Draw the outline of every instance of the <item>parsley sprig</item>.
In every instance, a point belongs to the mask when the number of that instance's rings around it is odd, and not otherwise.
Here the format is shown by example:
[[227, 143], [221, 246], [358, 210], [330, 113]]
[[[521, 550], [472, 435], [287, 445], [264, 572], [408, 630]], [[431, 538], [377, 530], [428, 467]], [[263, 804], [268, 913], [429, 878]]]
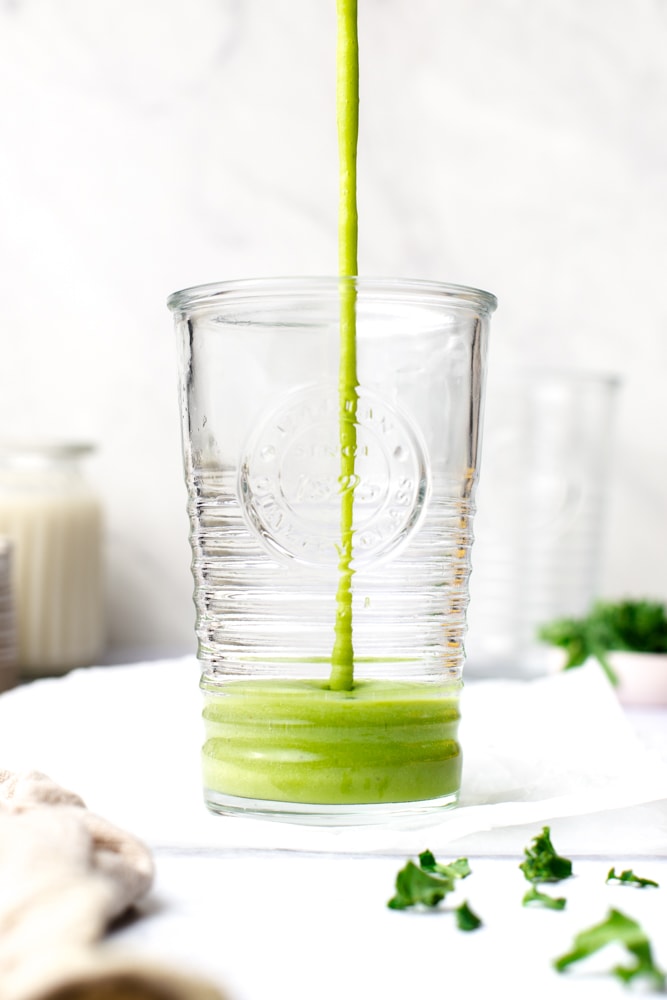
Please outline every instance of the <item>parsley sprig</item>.
[[[426, 850], [419, 855], [419, 864], [409, 860], [396, 876], [395, 894], [388, 902], [388, 907], [397, 910], [404, 910], [415, 906], [436, 907], [445, 899], [447, 895], [455, 890], [457, 881], [466, 877], [472, 872], [467, 859], [460, 858], [448, 864], [437, 863], [432, 851]], [[459, 930], [469, 931], [477, 929], [483, 923], [466, 902], [454, 909]]]
[[545, 642], [563, 648], [567, 654], [564, 670], [579, 666], [590, 657], [597, 658], [613, 685], [619, 682], [607, 658], [607, 653], [614, 650], [659, 653], [667, 652], [667, 611], [665, 605], [651, 600], [625, 600], [618, 602], [596, 602], [587, 616], [580, 619], [570, 618], [561, 618], [545, 624], [538, 631], [538, 637]]
[[522, 904], [526, 906], [533, 904], [539, 905], [549, 909], [558, 910], [564, 909], [566, 905], [566, 899], [563, 897], [554, 897], [537, 889], [534, 883], [523, 897]]
[[620, 874], [616, 874], [615, 867], [611, 867], [606, 878], [606, 882], [617, 881], [623, 884], [636, 886], [641, 888], [648, 887], [659, 887], [659, 884], [655, 881], [638, 876], [631, 870], [623, 870]]
[[544, 826], [540, 834], [533, 838], [532, 845], [524, 849], [525, 859], [519, 866], [525, 877], [531, 884], [531, 889], [527, 891], [522, 900], [524, 906], [535, 904], [556, 910], [563, 910], [566, 905], [566, 899], [562, 897], [554, 897], [537, 889], [536, 884], [561, 881], [572, 876], [572, 862], [558, 854], [552, 844], [550, 827]]
[[[632, 960], [629, 965], [616, 965], [610, 972], [627, 985], [638, 979], [645, 979], [653, 989], [663, 992], [667, 989], [667, 974], [655, 964], [649, 939], [637, 921], [612, 907], [605, 920], [582, 931], [575, 936], [571, 950], [553, 960], [554, 968], [559, 972], [603, 949], [606, 945], [615, 943], [624, 946]], [[472, 872], [467, 859], [461, 858], [447, 864], [440, 864], [428, 849], [419, 855], [418, 864], [410, 860], [396, 876], [396, 893], [387, 905], [393, 909], [402, 910], [417, 906], [436, 907], [455, 889], [457, 882]], [[525, 859], [519, 866], [531, 886], [523, 898], [523, 905], [535, 904], [554, 910], [563, 910], [566, 904], [565, 898], [551, 896], [537, 888], [538, 884], [561, 881], [572, 876], [572, 862], [557, 853], [551, 840], [551, 829], [546, 825], [524, 851]], [[657, 882], [636, 875], [630, 868], [617, 874], [613, 866], [609, 871], [606, 880], [642, 888], [659, 886]], [[469, 931], [477, 929], [482, 922], [465, 901], [449, 912], [454, 912], [459, 930]]]
[[556, 882], [569, 878], [572, 874], [572, 861], [558, 855], [552, 844], [550, 827], [544, 826], [540, 835], [533, 837], [532, 846], [524, 849], [525, 859], [519, 866], [528, 881], [535, 883]]
[[638, 978], [645, 979], [658, 990], [664, 990], [666, 982], [665, 972], [655, 964], [649, 939], [638, 922], [612, 907], [604, 921], [585, 930], [576, 935], [571, 950], [555, 960], [553, 964], [557, 971], [561, 972], [574, 963], [586, 958], [612, 943], [617, 943], [625, 947], [635, 961], [629, 965], [617, 965], [610, 971], [626, 985]]
[[444, 865], [437, 862], [431, 851], [427, 850], [419, 854], [419, 865], [421, 869], [427, 872], [433, 872], [450, 879], [464, 878], [471, 874], [471, 869], [467, 858], [460, 858], [448, 864]]
[[455, 912], [458, 929], [465, 931], [471, 931], [476, 929], [481, 926], [482, 922], [480, 918], [473, 912], [468, 903], [465, 900], [460, 906], [456, 908]]

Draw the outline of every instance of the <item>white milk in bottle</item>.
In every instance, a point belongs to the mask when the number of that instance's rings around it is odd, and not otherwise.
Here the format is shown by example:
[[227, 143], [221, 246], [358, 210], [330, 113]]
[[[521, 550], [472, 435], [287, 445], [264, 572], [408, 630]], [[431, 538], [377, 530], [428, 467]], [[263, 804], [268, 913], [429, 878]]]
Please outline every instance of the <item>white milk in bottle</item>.
[[102, 577], [102, 505], [80, 471], [81, 460], [94, 449], [89, 445], [77, 444], [8, 443], [0, 441], [0, 535], [10, 537], [13, 547], [13, 566], [12, 577], [17, 627], [19, 672], [26, 678], [63, 673], [73, 668], [93, 664], [102, 652], [104, 640]]
[[12, 556], [12, 544], [9, 538], [0, 536], [0, 693], [13, 687], [19, 680], [18, 671], [14, 604], [11, 578]]

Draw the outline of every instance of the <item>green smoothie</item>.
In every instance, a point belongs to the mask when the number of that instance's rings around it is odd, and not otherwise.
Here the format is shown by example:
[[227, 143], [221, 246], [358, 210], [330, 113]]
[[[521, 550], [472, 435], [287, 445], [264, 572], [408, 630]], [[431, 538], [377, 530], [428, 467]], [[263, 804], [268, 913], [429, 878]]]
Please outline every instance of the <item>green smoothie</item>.
[[339, 272], [342, 278], [340, 294], [339, 426], [340, 454], [341, 532], [339, 552], [339, 579], [336, 598], [335, 640], [332, 652], [330, 682], [333, 690], [349, 690], [353, 687], [354, 665], [352, 606], [352, 578], [354, 493], [356, 484], [355, 465], [357, 445], [356, 425], [358, 397], [356, 315], [356, 287], [347, 277], [358, 275], [358, 222], [356, 184], [359, 91], [357, 17], [357, 0], [337, 0], [337, 115], [340, 173], [339, 218]]
[[231, 796], [297, 803], [341, 805], [391, 803], [433, 799], [455, 795], [460, 785], [461, 755], [457, 740], [459, 684], [444, 686], [380, 680], [357, 680], [352, 691], [333, 691], [326, 681], [310, 680], [231, 681], [206, 691], [205, 718], [206, 740], [203, 750], [204, 781], [208, 789]]
[[[337, 0], [338, 28], [337, 61], [337, 111], [340, 155], [340, 350], [339, 373], [340, 512], [341, 522], [334, 636], [329, 679], [270, 679], [210, 681], [204, 678], [206, 741], [203, 750], [204, 781], [211, 803], [233, 798], [313, 805], [369, 805], [431, 800], [455, 801], [460, 784], [461, 754], [457, 740], [459, 682], [435, 684], [356, 677], [364, 665], [354, 661], [352, 599], [354, 532], [353, 527], [358, 398], [356, 313], [357, 291], [349, 277], [357, 275], [356, 159], [358, 126], [357, 0]], [[276, 663], [276, 671], [285, 670], [285, 663]]]

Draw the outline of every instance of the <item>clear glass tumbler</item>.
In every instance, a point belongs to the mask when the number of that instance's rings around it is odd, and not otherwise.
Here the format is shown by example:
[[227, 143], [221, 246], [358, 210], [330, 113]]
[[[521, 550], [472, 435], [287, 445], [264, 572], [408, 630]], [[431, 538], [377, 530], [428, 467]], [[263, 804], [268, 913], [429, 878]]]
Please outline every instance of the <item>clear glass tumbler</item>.
[[494, 369], [486, 390], [486, 445], [488, 454], [479, 495], [467, 647], [467, 668], [471, 676], [536, 677], [552, 669], [555, 649], [538, 641], [539, 627], [555, 618], [585, 616], [599, 591], [615, 414], [619, 384], [617, 377], [599, 373], [523, 368], [501, 371]]
[[[497, 302], [492, 295], [473, 289], [423, 281], [331, 278], [237, 280], [187, 289], [170, 296], [180, 347], [180, 390], [205, 728], [203, 768], [206, 801], [211, 810], [324, 823], [358, 823], [443, 808], [457, 802], [462, 758], [457, 736], [475, 491], [477, 482], [488, 319]], [[341, 568], [341, 496], [353, 489], [351, 584], [353, 683], [343, 690], [331, 684], [331, 665]], [[342, 476], [340, 403], [341, 302], [352, 293], [356, 302], [356, 407], [353, 475]]]

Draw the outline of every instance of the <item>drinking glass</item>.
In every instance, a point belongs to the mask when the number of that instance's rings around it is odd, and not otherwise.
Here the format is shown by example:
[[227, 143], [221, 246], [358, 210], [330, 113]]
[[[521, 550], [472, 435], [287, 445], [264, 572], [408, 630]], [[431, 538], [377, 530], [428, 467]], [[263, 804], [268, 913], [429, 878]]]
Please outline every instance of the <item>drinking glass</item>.
[[475, 551], [471, 581], [471, 611], [466, 645], [469, 676], [514, 677], [528, 679], [553, 670], [554, 650], [537, 639], [540, 626], [560, 617], [584, 617], [599, 592], [605, 525], [619, 379], [601, 372], [518, 368], [494, 371], [487, 389], [487, 459], [478, 498]]
[[[205, 736], [203, 759], [205, 801], [212, 810], [323, 823], [359, 823], [444, 808], [457, 802], [462, 757], [457, 737], [475, 490], [477, 485], [488, 322], [497, 300], [490, 294], [470, 288], [413, 280], [324, 277], [238, 280], [186, 289], [170, 296], [180, 350], [180, 394]], [[343, 690], [331, 681], [342, 562], [341, 498], [346, 489], [353, 491], [350, 621], [353, 647], [353, 683]], [[356, 317], [355, 444], [341, 446], [341, 303], [353, 297]], [[341, 475], [342, 452], [353, 447], [354, 475]]]

